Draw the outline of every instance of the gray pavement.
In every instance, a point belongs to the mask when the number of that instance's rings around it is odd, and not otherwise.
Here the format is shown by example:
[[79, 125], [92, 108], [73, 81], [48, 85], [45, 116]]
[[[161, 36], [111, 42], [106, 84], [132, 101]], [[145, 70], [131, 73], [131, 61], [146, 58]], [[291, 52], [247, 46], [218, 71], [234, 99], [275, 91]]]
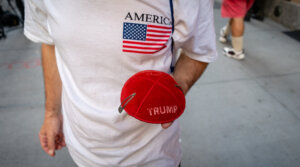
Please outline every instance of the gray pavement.
[[[253, 20], [246, 24], [245, 40], [246, 56], [245, 61], [236, 61], [223, 56], [221, 52], [223, 44], [217, 43], [219, 54], [219, 59], [210, 65], [203, 77], [197, 82], [187, 96], [187, 109], [180, 119], [182, 126], [183, 167], [300, 167], [300, 48], [299, 42], [281, 33], [285, 28], [267, 19], [263, 23]], [[40, 61], [40, 45], [32, 43], [25, 38], [21, 29], [8, 32], [8, 39], [0, 41], [0, 167], [67, 167], [75, 166], [66, 150], [60, 151], [55, 158], [48, 157], [39, 146], [38, 132], [43, 120], [43, 107], [44, 101], [43, 82]], [[216, 32], [226, 23], [226, 19], [220, 19], [220, 9], [215, 9]]]

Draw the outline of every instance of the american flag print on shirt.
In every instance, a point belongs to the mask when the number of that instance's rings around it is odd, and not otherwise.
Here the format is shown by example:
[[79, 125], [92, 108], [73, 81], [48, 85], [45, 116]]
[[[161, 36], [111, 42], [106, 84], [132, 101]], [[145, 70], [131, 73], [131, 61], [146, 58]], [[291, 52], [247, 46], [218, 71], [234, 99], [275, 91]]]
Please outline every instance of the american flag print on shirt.
[[123, 52], [127, 52], [143, 54], [153, 54], [165, 48], [168, 41], [172, 32], [172, 27], [170, 26], [162, 26], [145, 24], [129, 23], [125, 22], [123, 25]]

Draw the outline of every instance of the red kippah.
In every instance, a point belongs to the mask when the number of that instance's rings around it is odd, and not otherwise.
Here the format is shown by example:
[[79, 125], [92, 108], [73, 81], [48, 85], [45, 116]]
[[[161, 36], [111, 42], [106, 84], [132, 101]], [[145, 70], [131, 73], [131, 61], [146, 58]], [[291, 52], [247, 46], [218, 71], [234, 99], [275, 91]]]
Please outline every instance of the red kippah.
[[142, 121], [150, 123], [164, 123], [171, 122], [178, 118], [183, 112], [185, 108], [185, 97], [181, 89], [178, 85], [176, 81], [168, 74], [163, 72], [151, 70], [145, 70], [137, 73], [128, 79], [124, 85], [122, 89], [121, 98], [121, 104], [119, 108], [120, 113], [124, 109], [130, 115]]

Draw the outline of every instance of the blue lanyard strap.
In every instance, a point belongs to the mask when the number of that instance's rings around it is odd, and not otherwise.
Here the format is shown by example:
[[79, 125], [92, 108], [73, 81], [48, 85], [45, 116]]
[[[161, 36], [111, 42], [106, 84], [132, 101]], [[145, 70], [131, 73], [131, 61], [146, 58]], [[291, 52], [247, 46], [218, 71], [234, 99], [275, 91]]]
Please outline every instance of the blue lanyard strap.
[[[173, 36], [174, 28], [174, 13], [173, 4], [173, 0], [169, 0], [170, 6], [171, 15], [172, 27], [172, 34]], [[172, 56], [172, 60], [170, 68], [171, 74], [174, 70], [174, 66], [175, 56], [172, 54], [174, 54], [173, 51], [174, 53], [173, 48], [174, 44], [173, 37], [171, 37], [171, 43], [172, 41], [171, 46]]]
[[172, 34], [174, 31], [174, 13], [173, 4], [173, 0], [169, 0], [171, 13], [172, 29]]

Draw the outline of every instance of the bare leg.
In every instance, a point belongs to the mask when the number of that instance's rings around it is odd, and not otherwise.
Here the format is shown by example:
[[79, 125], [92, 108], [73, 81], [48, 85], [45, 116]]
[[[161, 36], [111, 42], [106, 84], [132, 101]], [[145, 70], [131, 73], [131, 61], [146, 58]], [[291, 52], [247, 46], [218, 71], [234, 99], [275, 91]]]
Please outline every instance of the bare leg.
[[231, 28], [231, 32], [233, 37], [238, 37], [243, 36], [244, 32], [244, 19], [242, 18], [231, 18], [229, 22]]

